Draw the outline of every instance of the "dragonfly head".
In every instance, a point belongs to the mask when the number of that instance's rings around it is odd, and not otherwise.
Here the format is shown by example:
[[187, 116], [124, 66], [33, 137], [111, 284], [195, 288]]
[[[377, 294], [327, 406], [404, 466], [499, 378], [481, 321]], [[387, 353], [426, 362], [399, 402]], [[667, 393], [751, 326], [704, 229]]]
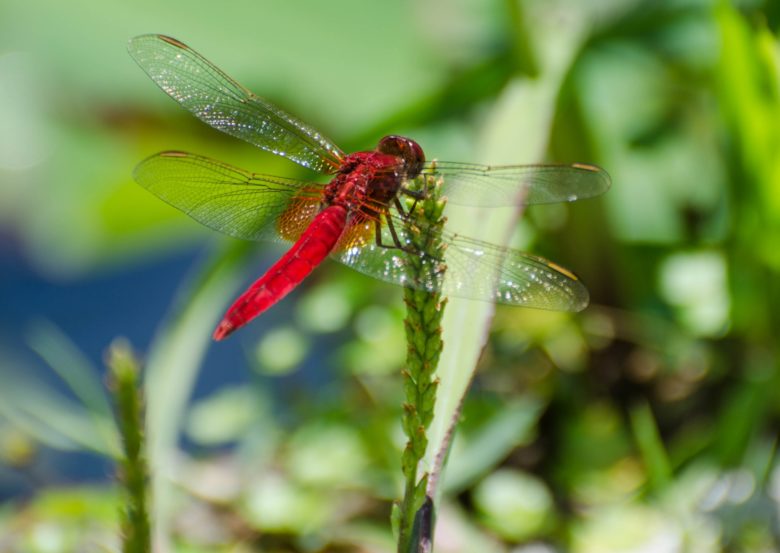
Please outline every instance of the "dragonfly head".
[[425, 161], [425, 157], [421, 147], [415, 141], [401, 136], [393, 135], [389, 135], [380, 140], [377, 147], [377, 151], [383, 153], [399, 157], [403, 161], [404, 167], [404, 171], [406, 179], [412, 179], [418, 176], [422, 169]]

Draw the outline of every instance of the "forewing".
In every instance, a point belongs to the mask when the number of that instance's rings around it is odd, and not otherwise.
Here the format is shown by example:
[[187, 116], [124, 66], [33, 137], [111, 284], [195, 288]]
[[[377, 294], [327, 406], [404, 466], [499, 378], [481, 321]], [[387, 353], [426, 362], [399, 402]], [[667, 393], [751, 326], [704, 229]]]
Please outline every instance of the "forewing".
[[[411, 254], [397, 248], [387, 248], [376, 245], [373, 232], [374, 221], [360, 221], [360, 231], [352, 231], [353, 240], [343, 243], [332, 255], [341, 262], [365, 274], [384, 281], [430, 291], [440, 291], [446, 295], [542, 309], [566, 311], [580, 311], [587, 306], [589, 299], [587, 289], [573, 273], [547, 260], [518, 251], [443, 232], [440, 238], [446, 246], [444, 259], [439, 259], [423, 251]], [[394, 227], [402, 245], [407, 246], [412, 242], [401, 218], [394, 216]], [[413, 274], [409, 261], [410, 254], [422, 258], [425, 270], [420, 274]], [[384, 245], [393, 245], [393, 239], [387, 225], [383, 223], [381, 240]], [[433, 231], [425, 227], [418, 227], [414, 232], [424, 233]]]
[[196, 52], [177, 40], [161, 35], [143, 35], [131, 39], [128, 46], [129, 53], [160, 88], [185, 108], [212, 127], [248, 142], [262, 149], [287, 158], [303, 166], [319, 172], [331, 173], [337, 169], [344, 154], [332, 142], [315, 130], [264, 99], [254, 95]]
[[583, 164], [563, 165], [530, 165], [496, 166], [451, 162], [439, 162], [434, 161], [426, 164], [423, 174], [443, 178], [442, 193], [453, 204], [490, 207], [568, 202], [600, 195], [610, 188], [610, 179], [606, 171], [596, 166]]
[[295, 240], [318, 211], [321, 194], [321, 185], [272, 176], [252, 173], [209, 158], [183, 152], [170, 151], [157, 154], [141, 162], [134, 171], [134, 178], [142, 186], [160, 198], [208, 227], [237, 238], [252, 240], [270, 239]]

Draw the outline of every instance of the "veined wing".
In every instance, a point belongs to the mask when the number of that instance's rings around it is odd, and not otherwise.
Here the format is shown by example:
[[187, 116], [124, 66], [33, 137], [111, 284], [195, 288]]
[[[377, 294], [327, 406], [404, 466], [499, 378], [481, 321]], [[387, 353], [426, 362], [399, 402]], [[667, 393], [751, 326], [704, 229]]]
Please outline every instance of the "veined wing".
[[234, 237], [251, 240], [269, 239], [296, 240], [319, 210], [322, 190], [322, 185], [307, 183], [285, 178], [248, 172], [225, 163], [201, 156], [177, 151], [168, 151], [154, 155], [139, 163], [134, 172], [134, 178], [142, 186], [160, 198], [206, 226]]
[[596, 166], [583, 164], [561, 165], [528, 165], [494, 166], [465, 163], [432, 161], [427, 163], [422, 175], [443, 176], [442, 193], [453, 204], [491, 207], [568, 202], [600, 195], [608, 190], [611, 183], [609, 175], [602, 169]]
[[[332, 255], [341, 262], [365, 274], [384, 281], [430, 291], [439, 291], [447, 295], [549, 310], [580, 311], [587, 306], [589, 299], [588, 291], [576, 275], [550, 261], [513, 249], [506, 248], [444, 231], [439, 237], [445, 245], [444, 259], [438, 259], [423, 250], [416, 253], [424, 262], [425, 272], [419, 276], [411, 272], [408, 253], [396, 248], [385, 248], [374, 244], [374, 221], [359, 222], [363, 229], [349, 233], [353, 239], [340, 245]], [[405, 245], [412, 244], [401, 217], [393, 216], [395, 229], [401, 243]], [[393, 245], [393, 239], [386, 224], [382, 227], [382, 244]], [[431, 228], [419, 227], [417, 233], [435, 232]]]
[[243, 87], [207, 60], [184, 44], [172, 38], [161, 35], [143, 35], [131, 39], [128, 46], [128, 52], [160, 88], [185, 108], [212, 127], [248, 142], [262, 149], [287, 158], [303, 166], [319, 172], [330, 173], [336, 170], [343, 155], [340, 149], [314, 129]]

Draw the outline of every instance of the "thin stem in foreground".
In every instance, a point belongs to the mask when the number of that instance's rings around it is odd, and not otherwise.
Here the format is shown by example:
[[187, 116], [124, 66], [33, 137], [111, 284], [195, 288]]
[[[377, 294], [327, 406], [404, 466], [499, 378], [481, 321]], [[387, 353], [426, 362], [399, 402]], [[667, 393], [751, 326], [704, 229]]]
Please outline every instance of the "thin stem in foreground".
[[118, 477], [123, 487], [124, 495], [121, 516], [122, 548], [123, 553], [147, 553], [151, 550], [150, 525], [147, 505], [148, 471], [144, 450], [142, 418], [143, 408], [138, 383], [139, 365], [128, 345], [122, 341], [116, 341], [109, 349], [107, 362], [110, 372], [111, 385], [116, 405], [116, 415], [123, 446], [123, 458], [121, 459]]

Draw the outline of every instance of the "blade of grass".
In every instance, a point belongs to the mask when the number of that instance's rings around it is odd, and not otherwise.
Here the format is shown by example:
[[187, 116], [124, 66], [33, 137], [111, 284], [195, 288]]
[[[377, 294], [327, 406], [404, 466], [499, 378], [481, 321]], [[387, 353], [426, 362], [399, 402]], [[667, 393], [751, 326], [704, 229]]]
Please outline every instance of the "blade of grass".
[[147, 400], [146, 424], [148, 431], [148, 453], [152, 480], [154, 536], [155, 550], [170, 551], [169, 528], [172, 512], [171, 477], [174, 470], [178, 439], [186, 405], [191, 393], [196, 375], [211, 340], [211, 333], [227, 302], [241, 281], [241, 269], [253, 246], [250, 242], [228, 241], [220, 244], [202, 266], [196, 269], [191, 282], [184, 286], [174, 304], [170, 318], [159, 332], [150, 351], [146, 372], [145, 393]]
[[22, 376], [23, 370], [3, 371], [0, 375], [3, 384], [0, 388], [0, 416], [4, 417], [33, 437], [43, 443], [57, 449], [68, 450], [87, 450], [113, 457], [117, 454], [118, 440], [115, 435], [109, 443], [105, 439], [113, 425], [113, 421], [89, 411], [81, 405], [66, 397], [50, 386], [28, 375]]
[[666, 450], [658, 430], [654, 416], [648, 404], [642, 403], [632, 409], [630, 413], [630, 420], [633, 434], [644, 462], [648, 477], [648, 487], [650, 491], [659, 491], [665, 488], [672, 479], [672, 468]]
[[457, 447], [458, 455], [451, 458], [448, 465], [447, 477], [443, 484], [443, 490], [448, 494], [458, 494], [470, 486], [507, 456], [518, 445], [530, 442], [535, 434], [535, 428], [545, 404], [539, 400], [526, 397], [521, 397], [508, 403], [505, 408], [486, 424], [478, 430], [474, 439], [469, 441], [466, 447]]
[[[534, 19], [534, 31], [531, 41], [539, 58], [539, 78], [517, 78], [506, 87], [490, 115], [480, 142], [479, 157], [489, 163], [512, 163], [537, 162], [544, 157], [559, 92], [567, 72], [585, 40], [587, 28], [584, 15], [573, 4], [565, 15], [548, 13]], [[462, 401], [473, 377], [477, 362], [486, 341], [494, 311], [494, 305], [452, 298], [442, 324], [444, 347], [438, 373], [441, 382], [434, 416], [429, 433], [430, 444], [423, 462], [424, 468], [431, 473], [427, 493], [437, 502], [440, 493], [439, 478], [446, 459]], [[449, 210], [448, 227], [450, 231], [495, 243], [506, 245], [519, 215], [518, 211], [458, 208]]]
[[111, 416], [111, 407], [100, 379], [96, 377], [99, 373], [66, 335], [54, 324], [45, 320], [39, 320], [32, 325], [27, 334], [28, 345], [55, 371], [87, 408], [101, 415]]
[[68, 386], [92, 416], [96, 427], [106, 445], [107, 450], [115, 454], [119, 452], [118, 435], [110, 405], [97, 370], [60, 329], [49, 321], [41, 320], [33, 324], [27, 334], [28, 344], [56, 373]]

